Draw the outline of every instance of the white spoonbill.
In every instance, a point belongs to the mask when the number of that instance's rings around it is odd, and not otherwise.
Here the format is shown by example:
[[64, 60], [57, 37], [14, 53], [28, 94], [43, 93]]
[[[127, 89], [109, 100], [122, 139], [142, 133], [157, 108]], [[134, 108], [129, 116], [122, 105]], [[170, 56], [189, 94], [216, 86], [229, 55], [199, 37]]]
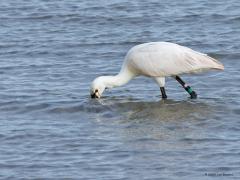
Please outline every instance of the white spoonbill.
[[224, 68], [223, 64], [216, 60], [203, 53], [197, 52], [191, 49], [177, 44], [166, 42], [149, 42], [151, 43], [146, 43], [135, 46], [129, 50], [124, 60], [122, 67], [120, 71], [117, 75], [113, 76], [102, 76], [98, 77], [92, 82], [91, 87], [90, 93], [92, 98], [100, 98], [103, 92], [107, 88], [111, 88], [124, 85], [125, 84], [135, 77], [141, 75], [154, 78], [160, 87], [162, 98], [166, 99], [167, 97], [164, 86], [165, 86], [165, 77], [171, 76], [177, 80], [190, 95], [192, 99], [197, 97], [197, 93], [179, 77], [180, 74], [191, 73], [195, 73], [200, 72], [204, 70], [208, 70], [212, 69], [223, 70]]

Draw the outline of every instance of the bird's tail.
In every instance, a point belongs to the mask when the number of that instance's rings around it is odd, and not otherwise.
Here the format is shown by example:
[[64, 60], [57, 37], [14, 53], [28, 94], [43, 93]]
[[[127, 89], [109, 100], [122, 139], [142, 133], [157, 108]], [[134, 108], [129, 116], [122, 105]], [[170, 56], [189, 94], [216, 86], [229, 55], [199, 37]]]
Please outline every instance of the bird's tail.
[[206, 54], [198, 52], [195, 51], [195, 53], [199, 54], [198, 55], [197, 59], [199, 60], [199, 63], [206, 67], [209, 67], [206, 69], [210, 68], [208, 69], [224, 70], [224, 66], [221, 62], [216, 59], [211, 57]]
[[210, 59], [211, 59], [213, 63], [213, 67], [211, 68], [219, 70], [224, 70], [224, 65], [216, 59], [213, 58], [207, 55], [206, 56]]

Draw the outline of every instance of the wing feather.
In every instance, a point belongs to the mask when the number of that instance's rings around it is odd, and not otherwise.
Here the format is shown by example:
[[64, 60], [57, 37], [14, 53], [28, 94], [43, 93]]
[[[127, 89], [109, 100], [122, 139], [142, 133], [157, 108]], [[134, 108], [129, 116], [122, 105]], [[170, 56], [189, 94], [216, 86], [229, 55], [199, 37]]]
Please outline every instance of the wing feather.
[[186, 47], [171, 43], [163, 42], [156, 42], [154, 43], [150, 43], [142, 44], [131, 49], [127, 55], [126, 60], [129, 68], [135, 71], [135, 73], [144, 75], [157, 77], [164, 76], [170, 76], [187, 73], [196, 73], [201, 72], [205, 70], [214, 69], [223, 70], [224, 66], [220, 62], [213, 58], [205, 54], [198, 52]]

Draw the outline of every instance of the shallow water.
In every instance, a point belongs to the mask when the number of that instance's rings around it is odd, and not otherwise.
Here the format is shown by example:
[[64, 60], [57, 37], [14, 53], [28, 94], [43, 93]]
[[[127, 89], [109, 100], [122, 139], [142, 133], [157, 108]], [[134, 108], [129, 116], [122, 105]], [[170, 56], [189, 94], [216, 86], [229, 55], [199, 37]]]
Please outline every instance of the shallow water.
[[[217, 176], [221, 179], [240, 179], [240, 92], [239, 88], [240, 70], [239, 52], [240, 32], [240, 4], [237, 0], [210, 2], [206, 0], [161, 2], [153, 0], [147, 2], [106, 0], [80, 2], [76, 0], [50, 1], [31, 0], [27, 1], [18, 0], [14, 1], [2, 0], [0, 5], [0, 86], [0, 179], [7, 179], [108, 179], [205, 179]], [[183, 76], [184, 80], [192, 86], [199, 96], [196, 100], [189, 99], [187, 94], [174, 79], [167, 79], [166, 89], [169, 99], [160, 101], [160, 90], [152, 79], [141, 77], [137, 78], [127, 85], [104, 93], [104, 97], [99, 100], [89, 98], [89, 86], [92, 80], [99, 75], [116, 74], [120, 68], [124, 57], [129, 48], [137, 44], [150, 41], [168, 41], [178, 43], [208, 54], [220, 60], [225, 66], [225, 72], [212, 72], [191, 76]]]

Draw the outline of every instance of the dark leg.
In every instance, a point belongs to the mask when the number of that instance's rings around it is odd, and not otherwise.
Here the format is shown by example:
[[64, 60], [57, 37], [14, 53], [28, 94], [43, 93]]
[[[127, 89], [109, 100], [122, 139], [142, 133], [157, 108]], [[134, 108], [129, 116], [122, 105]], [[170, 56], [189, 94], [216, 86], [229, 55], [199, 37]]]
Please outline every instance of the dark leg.
[[162, 96], [162, 99], [167, 99], [167, 94], [166, 96], [165, 88], [164, 87], [160, 87], [161, 92]]
[[192, 88], [188, 85], [178, 76], [175, 77], [175, 78], [182, 86], [190, 95], [191, 97], [191, 99], [196, 99], [197, 97], [197, 96], [196, 92], [192, 90]]

